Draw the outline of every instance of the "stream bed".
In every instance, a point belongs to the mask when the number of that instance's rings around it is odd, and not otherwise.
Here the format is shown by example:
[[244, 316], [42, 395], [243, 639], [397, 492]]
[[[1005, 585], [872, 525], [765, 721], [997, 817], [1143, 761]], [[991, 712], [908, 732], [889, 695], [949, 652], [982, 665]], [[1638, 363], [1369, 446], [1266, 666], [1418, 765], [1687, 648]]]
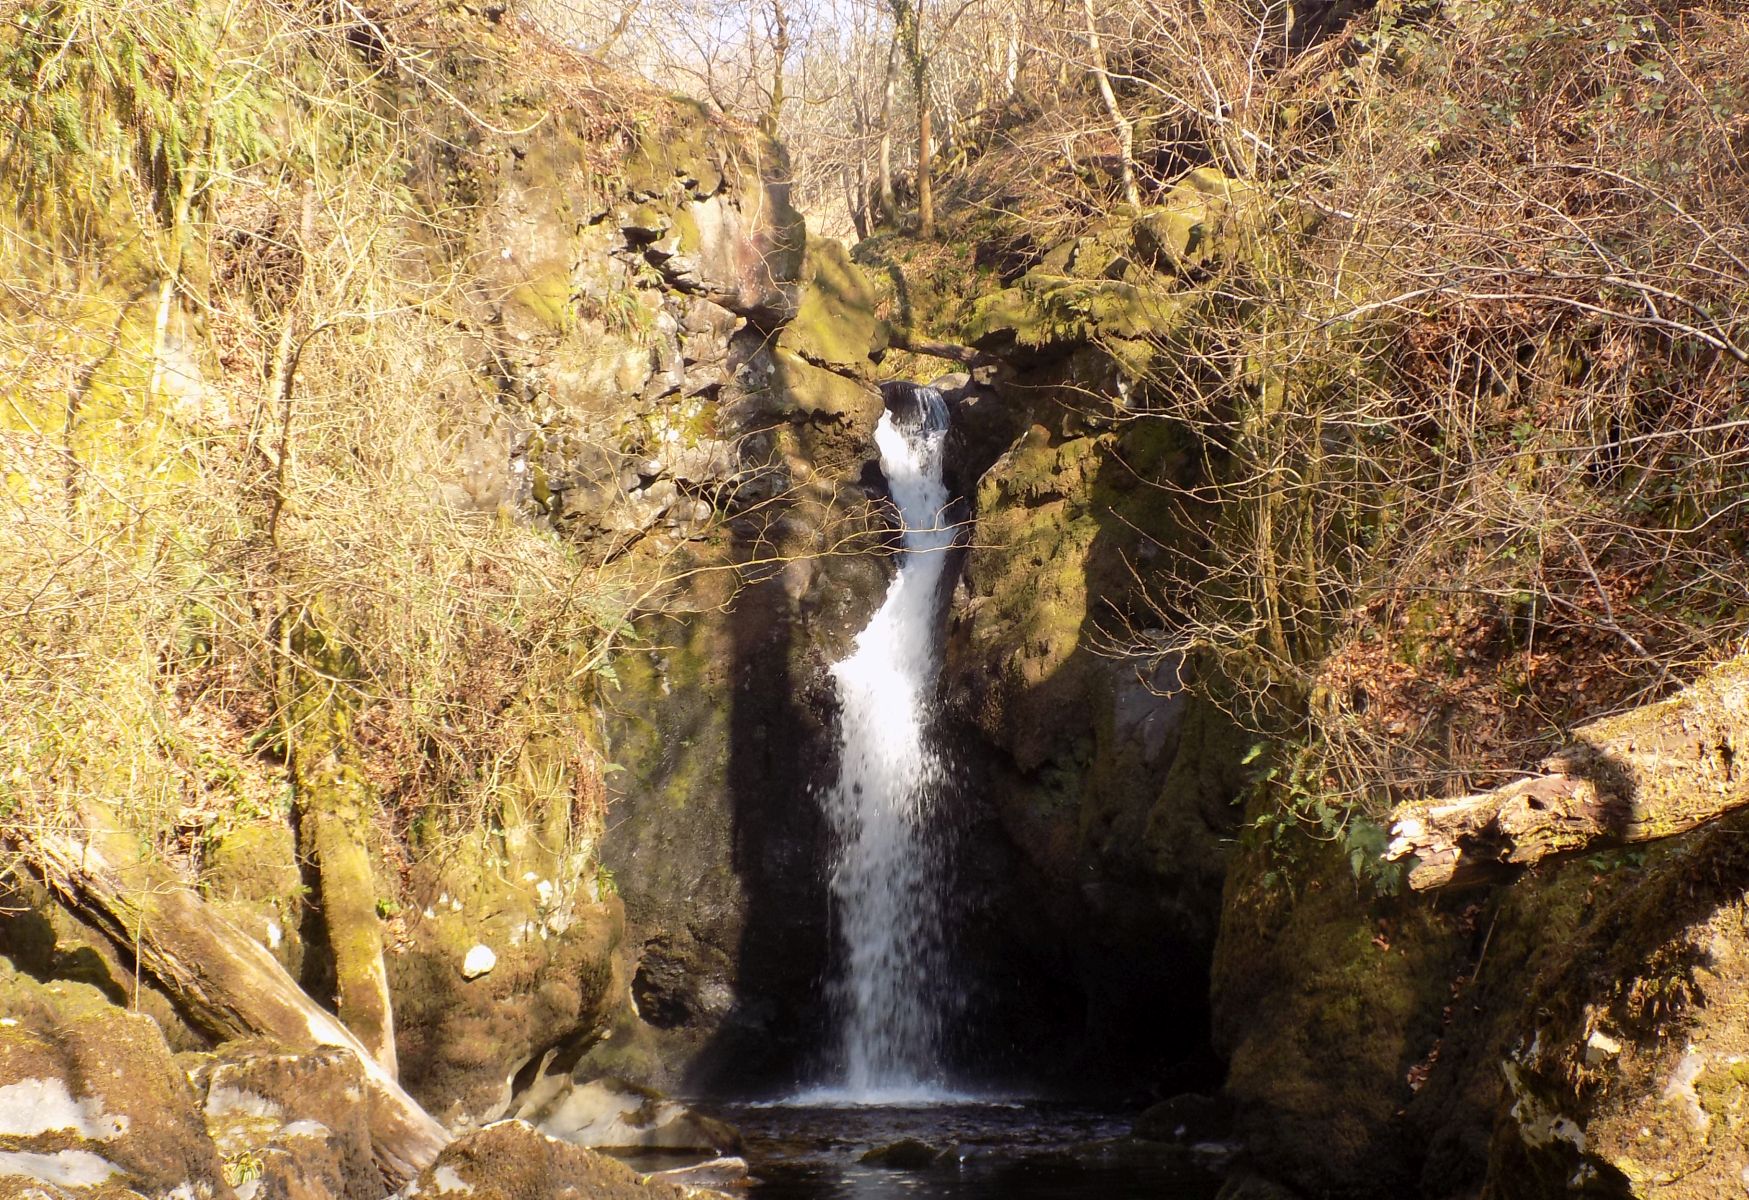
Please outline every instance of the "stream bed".
[[[1029, 1100], [1023, 1103], [934, 1104], [923, 1107], [877, 1106], [734, 1105], [709, 1108], [710, 1113], [737, 1126], [744, 1135], [753, 1186], [744, 1193], [752, 1200], [1071, 1200], [1123, 1200], [1146, 1197], [1161, 1200], [1210, 1200], [1219, 1188], [1227, 1149], [1218, 1146], [1188, 1147], [1138, 1141], [1127, 1136], [1135, 1114]], [[933, 1165], [907, 1168], [862, 1163], [861, 1157], [872, 1149], [890, 1146], [909, 1138], [944, 1152]]]

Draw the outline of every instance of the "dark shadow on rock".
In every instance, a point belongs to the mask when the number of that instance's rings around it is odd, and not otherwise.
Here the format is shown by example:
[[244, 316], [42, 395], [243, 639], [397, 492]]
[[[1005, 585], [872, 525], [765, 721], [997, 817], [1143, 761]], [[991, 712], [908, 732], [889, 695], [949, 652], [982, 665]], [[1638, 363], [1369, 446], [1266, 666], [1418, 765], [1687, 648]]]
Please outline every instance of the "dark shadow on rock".
[[1222, 1067], [1211, 1046], [1208, 985], [1228, 842], [1237, 827], [1239, 737], [1213, 707], [1178, 694], [1175, 663], [1123, 661], [1098, 651], [1114, 632], [1158, 620], [1134, 585], [1131, 563], [1145, 570], [1180, 538], [1193, 537], [1157, 482], [1182, 482], [1199, 460], [1165, 424], [1089, 419], [1084, 361], [1038, 356], [993, 389], [965, 384], [952, 395], [959, 438], [953, 472], [982, 512], [968, 578], [957, 601], [946, 670], [955, 735], [979, 789], [979, 858], [961, 900], [985, 954], [1007, 958], [1006, 970], [981, 970], [986, 1032], [1007, 1037], [997, 1068], [1110, 1097], [1114, 1089], [1161, 1096], [1215, 1086]]
[[[726, 779], [732, 824], [731, 863], [743, 897], [734, 969], [736, 989], [733, 1006], [693, 1065], [685, 1082], [691, 1092], [716, 1095], [765, 1094], [795, 1086], [819, 1053], [826, 1034], [826, 1008], [821, 993], [830, 957], [825, 875], [828, 835], [815, 795], [825, 774], [831, 724], [830, 689], [811, 669], [805, 647], [798, 647], [797, 612], [777, 575], [747, 580], [728, 615], [733, 684]], [[744, 556], [753, 557], [759, 547], [750, 539], [742, 543]]]

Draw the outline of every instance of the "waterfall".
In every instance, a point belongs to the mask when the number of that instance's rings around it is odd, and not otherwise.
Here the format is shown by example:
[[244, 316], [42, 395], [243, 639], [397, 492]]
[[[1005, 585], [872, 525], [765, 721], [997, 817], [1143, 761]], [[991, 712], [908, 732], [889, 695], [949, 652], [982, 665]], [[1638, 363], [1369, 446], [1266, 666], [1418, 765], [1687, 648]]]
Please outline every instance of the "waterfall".
[[943, 945], [940, 847], [931, 827], [932, 807], [944, 772], [928, 732], [941, 657], [938, 594], [954, 533], [946, 521], [947, 490], [942, 480], [942, 458], [949, 417], [944, 400], [933, 388], [902, 388], [875, 430], [880, 462], [901, 520], [903, 550], [883, 604], [856, 639], [852, 653], [831, 668], [841, 705], [838, 778], [824, 797], [837, 848], [829, 882], [843, 961], [835, 999], [844, 1071], [839, 1098], [853, 1102], [914, 1102], [940, 1096], [940, 991]]

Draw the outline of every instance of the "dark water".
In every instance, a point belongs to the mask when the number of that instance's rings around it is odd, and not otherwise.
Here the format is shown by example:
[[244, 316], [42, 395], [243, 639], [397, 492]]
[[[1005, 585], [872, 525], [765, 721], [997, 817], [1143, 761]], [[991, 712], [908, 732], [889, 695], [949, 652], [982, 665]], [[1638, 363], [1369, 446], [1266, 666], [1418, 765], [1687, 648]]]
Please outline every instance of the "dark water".
[[[1208, 1200], [1219, 1189], [1222, 1152], [1216, 1147], [1163, 1146], [1127, 1138], [1133, 1115], [1058, 1104], [1030, 1102], [1023, 1104], [937, 1105], [923, 1108], [879, 1107], [722, 1106], [710, 1111], [740, 1128], [747, 1141], [747, 1158], [756, 1184], [745, 1193], [753, 1200], [1115, 1200], [1146, 1197], [1164, 1200]], [[948, 1153], [934, 1166], [909, 1171], [858, 1162], [868, 1150], [915, 1138]]]

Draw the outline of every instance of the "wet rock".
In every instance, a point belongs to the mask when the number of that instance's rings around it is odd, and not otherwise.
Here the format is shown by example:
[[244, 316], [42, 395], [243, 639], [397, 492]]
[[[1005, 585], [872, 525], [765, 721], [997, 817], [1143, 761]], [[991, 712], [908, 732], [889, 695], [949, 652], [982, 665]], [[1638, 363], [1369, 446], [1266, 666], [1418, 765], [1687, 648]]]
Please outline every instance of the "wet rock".
[[923, 1170], [934, 1166], [945, 1158], [946, 1152], [918, 1139], [906, 1138], [887, 1145], [872, 1149], [861, 1155], [859, 1161], [865, 1164], [898, 1170]]
[[578, 1145], [611, 1150], [659, 1150], [719, 1154], [741, 1149], [741, 1136], [731, 1126], [695, 1112], [653, 1090], [613, 1078], [579, 1082], [563, 1076], [538, 1078], [518, 1104], [513, 1115], [536, 1126], [542, 1133]]
[[685, 1167], [655, 1172], [645, 1177], [649, 1180], [669, 1183], [684, 1187], [718, 1189], [736, 1189], [748, 1187], [753, 1183], [746, 1160], [735, 1156], [726, 1156]]
[[496, 966], [497, 956], [487, 945], [476, 943], [466, 952], [460, 969], [464, 978], [470, 980], [486, 975]]
[[273, 1197], [285, 1200], [321, 1200], [326, 1197], [370, 1200], [381, 1193], [381, 1178], [373, 1161], [361, 1066], [354, 1056], [335, 1047], [297, 1053], [265, 1041], [230, 1043], [190, 1072], [190, 1078], [203, 1097], [203, 1114], [209, 1136], [233, 1172], [240, 1200]]
[[471, 1200], [681, 1200], [701, 1193], [659, 1180], [646, 1180], [622, 1163], [579, 1146], [544, 1135], [526, 1123], [512, 1120], [497, 1123], [459, 1137], [401, 1195], [406, 1198], [465, 1195]]
[[1139, 1115], [1132, 1129], [1133, 1136], [1145, 1140], [1161, 1142], [1207, 1142], [1226, 1137], [1231, 1130], [1232, 1116], [1230, 1105], [1221, 1098], [1193, 1093], [1184, 1093], [1152, 1106]]
[[1263, 1176], [1249, 1173], [1243, 1173], [1229, 1177], [1217, 1193], [1216, 1200], [1300, 1200], [1300, 1194]]
[[177, 1193], [192, 1200], [224, 1200], [232, 1195], [184, 1074], [175, 1065], [161, 1032], [149, 1017], [119, 1009], [88, 985], [66, 983], [39, 984], [0, 961], [0, 1186], [29, 1182], [78, 1194], [97, 1188], [111, 1195], [124, 1186], [148, 1194]]

